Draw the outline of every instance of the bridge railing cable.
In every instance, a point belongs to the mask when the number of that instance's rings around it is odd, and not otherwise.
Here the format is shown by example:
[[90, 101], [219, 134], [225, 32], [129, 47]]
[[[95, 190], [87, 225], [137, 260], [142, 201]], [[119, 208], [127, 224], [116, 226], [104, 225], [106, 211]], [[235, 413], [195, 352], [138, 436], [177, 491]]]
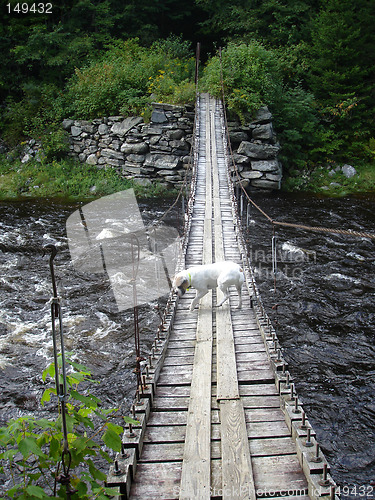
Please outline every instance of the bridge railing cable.
[[353, 237], [375, 239], [375, 233], [364, 231], [356, 231], [348, 229], [342, 229], [318, 226], [312, 226], [300, 223], [294, 223], [275, 220], [264, 211], [250, 196], [243, 185], [239, 171], [235, 161], [230, 139], [227, 119], [223, 72], [222, 57], [221, 48], [219, 49], [220, 71], [220, 75], [222, 95], [224, 118], [227, 140], [232, 165], [239, 188], [242, 190], [243, 194], [250, 204], [256, 208], [273, 226], [286, 227], [309, 231], [351, 236]]

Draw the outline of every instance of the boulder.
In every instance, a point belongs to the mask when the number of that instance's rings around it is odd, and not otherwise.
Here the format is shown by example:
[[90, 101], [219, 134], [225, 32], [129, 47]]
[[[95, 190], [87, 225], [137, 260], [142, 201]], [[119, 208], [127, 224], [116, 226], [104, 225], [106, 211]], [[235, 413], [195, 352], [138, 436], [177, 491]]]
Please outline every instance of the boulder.
[[262, 177], [262, 172], [251, 170], [249, 171], [244, 171], [241, 173], [241, 177], [245, 179], [258, 179]]
[[96, 165], [98, 163], [98, 159], [96, 155], [97, 154], [91, 154], [87, 157], [86, 162], [87, 164], [92, 165]]
[[168, 119], [164, 111], [158, 109], [154, 109], [151, 116], [151, 121], [154, 123], [164, 123], [168, 122]]
[[104, 149], [101, 151], [101, 155], [106, 158], [116, 159], [119, 160], [123, 160], [124, 158], [124, 154], [120, 152], [112, 150], [113, 149]]
[[71, 127], [70, 132], [73, 137], [77, 137], [82, 133], [82, 129], [79, 127], [74, 125], [72, 126]]
[[175, 157], [171, 155], [154, 154], [150, 154], [146, 156], [145, 164], [143, 165], [154, 167], [161, 170], [165, 169], [172, 170], [178, 167], [180, 162], [180, 158]]
[[280, 183], [276, 181], [273, 181], [265, 179], [256, 179], [252, 181], [251, 180], [251, 185], [258, 188], [265, 189], [272, 189], [270, 190], [277, 189], [277, 191], [280, 187]]
[[266, 123], [271, 121], [272, 119], [272, 115], [267, 106], [263, 106], [265, 107], [261, 107], [257, 112], [255, 118], [252, 123], [256, 124], [257, 123]]
[[109, 129], [107, 125], [103, 123], [99, 125], [98, 129], [98, 133], [101, 135], [105, 135], [107, 134]]
[[346, 164], [341, 168], [343, 175], [347, 178], [351, 178], [358, 174], [357, 173], [356, 169], [353, 166]]
[[74, 121], [70, 119], [64, 119], [62, 123], [62, 127], [65, 128], [63, 129], [69, 131], [72, 126], [74, 123]]
[[262, 160], [260, 161], [252, 161], [251, 164], [252, 170], [254, 170], [262, 172], [278, 172], [279, 170], [279, 164], [277, 160], [271, 160], [265, 161], [267, 160]]
[[120, 122], [115, 122], [111, 128], [111, 132], [116, 135], [120, 137], [124, 137], [132, 128], [138, 125], [144, 121], [141, 117], [129, 117]]
[[254, 139], [268, 140], [272, 139], [273, 135], [273, 130], [271, 122], [266, 124], [261, 124], [256, 126], [253, 130], [252, 135]]
[[142, 155], [148, 152], [148, 145], [144, 142], [140, 142], [142, 143], [126, 143], [122, 144], [121, 148], [121, 152], [127, 155], [128, 154], [138, 154]]
[[263, 144], [253, 143], [255, 142], [242, 141], [237, 151], [238, 154], [242, 154], [247, 156], [250, 158], [262, 160], [263, 159], [272, 159], [276, 158], [278, 153], [280, 149], [280, 145]]
[[243, 141], [248, 141], [249, 138], [247, 133], [245, 132], [237, 131], [233, 131], [229, 133], [231, 143], [239, 144], [240, 143]]

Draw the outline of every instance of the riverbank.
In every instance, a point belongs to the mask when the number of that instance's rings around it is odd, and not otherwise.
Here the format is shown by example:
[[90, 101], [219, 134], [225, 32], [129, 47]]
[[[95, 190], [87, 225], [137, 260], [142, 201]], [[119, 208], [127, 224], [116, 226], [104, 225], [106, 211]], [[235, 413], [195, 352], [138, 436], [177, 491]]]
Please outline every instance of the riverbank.
[[[71, 159], [48, 162], [31, 161], [23, 164], [20, 160], [9, 161], [5, 155], [0, 155], [0, 201], [5, 201], [23, 198], [56, 198], [74, 201], [81, 200], [90, 200], [119, 191], [131, 188], [135, 190], [136, 195], [142, 198], [173, 197], [177, 195], [177, 189], [160, 182], [154, 182], [150, 185], [143, 185], [136, 180], [126, 179], [120, 176], [114, 168], [101, 168], [80, 163]], [[375, 165], [368, 164], [354, 167], [356, 172], [352, 177], [346, 177], [339, 166], [319, 167], [292, 172], [283, 178], [282, 191], [293, 193], [312, 193], [328, 197], [339, 197], [364, 193], [375, 192]]]
[[343, 165], [331, 164], [327, 166], [316, 166], [312, 168], [290, 172], [288, 176], [283, 180], [282, 189], [287, 192], [304, 192], [333, 197], [341, 197], [356, 194], [375, 192], [375, 164], [364, 164], [352, 166], [350, 165]]
[[0, 160], [0, 200], [4, 201], [25, 198], [59, 198], [72, 201], [93, 199], [126, 189], [133, 188], [137, 196], [144, 198], [176, 196], [177, 191], [157, 181], [151, 185], [143, 185], [135, 180], [126, 179], [120, 176], [114, 168], [101, 168], [80, 163], [73, 160], [61, 160], [48, 163], [35, 161], [31, 161], [24, 164], [20, 161], [9, 162], [4, 155]]

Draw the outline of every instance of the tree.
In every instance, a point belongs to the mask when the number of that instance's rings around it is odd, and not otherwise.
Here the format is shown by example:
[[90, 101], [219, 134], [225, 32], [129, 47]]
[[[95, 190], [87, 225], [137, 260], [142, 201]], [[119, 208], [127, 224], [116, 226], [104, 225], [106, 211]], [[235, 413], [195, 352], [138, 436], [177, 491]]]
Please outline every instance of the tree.
[[345, 140], [347, 145], [352, 142], [351, 151], [361, 149], [361, 141], [366, 140], [374, 134], [374, 124], [375, 92], [374, 88], [375, 66], [370, 56], [375, 50], [375, 33], [374, 29], [375, 13], [375, 4], [370, 0], [359, 0], [354, 4], [348, 0], [330, 0], [325, 9], [320, 12], [312, 26], [312, 43], [309, 54], [310, 62], [310, 69], [308, 81], [319, 102], [323, 116], [327, 121], [334, 123], [337, 133]]

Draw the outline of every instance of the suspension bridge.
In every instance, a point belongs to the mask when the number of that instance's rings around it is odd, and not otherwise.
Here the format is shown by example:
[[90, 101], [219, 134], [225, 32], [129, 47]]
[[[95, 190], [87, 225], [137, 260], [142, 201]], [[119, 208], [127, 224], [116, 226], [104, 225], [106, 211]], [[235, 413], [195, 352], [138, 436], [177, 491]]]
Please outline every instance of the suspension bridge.
[[130, 425], [124, 434], [122, 448], [108, 474], [107, 484], [117, 488], [121, 499], [249, 499], [282, 497], [290, 499], [337, 498], [336, 486], [329, 472], [329, 466], [296, 393], [274, 329], [265, 313], [246, 254], [231, 179], [222, 103], [202, 93], [197, 99], [193, 172], [182, 253], [178, 270], [195, 265], [230, 260], [242, 265], [245, 276], [242, 309], [237, 309], [238, 295], [231, 291], [230, 301], [216, 309], [222, 291], [211, 290], [192, 313], [188, 310], [196, 291], [190, 290], [180, 299], [171, 291], [164, 316], [147, 363], [142, 372], [141, 381], [132, 410], [138, 425]]

